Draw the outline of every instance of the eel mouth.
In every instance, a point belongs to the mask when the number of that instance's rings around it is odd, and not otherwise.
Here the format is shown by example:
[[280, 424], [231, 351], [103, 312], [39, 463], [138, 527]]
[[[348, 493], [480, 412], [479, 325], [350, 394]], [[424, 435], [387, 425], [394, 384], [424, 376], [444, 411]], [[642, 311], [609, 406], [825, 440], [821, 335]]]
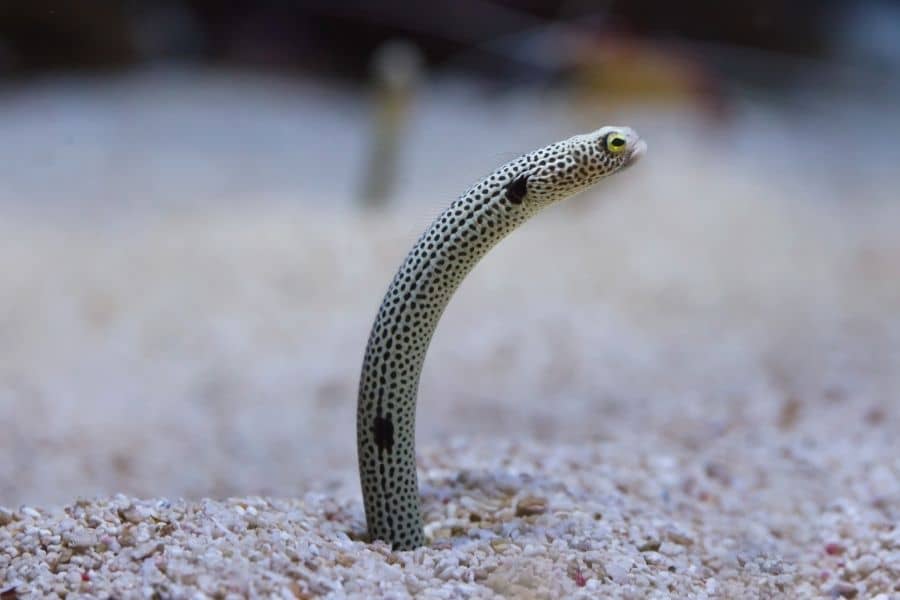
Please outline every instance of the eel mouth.
[[625, 167], [629, 167], [639, 161], [642, 156], [646, 153], [647, 145], [645, 141], [639, 138], [635, 143], [625, 162]]

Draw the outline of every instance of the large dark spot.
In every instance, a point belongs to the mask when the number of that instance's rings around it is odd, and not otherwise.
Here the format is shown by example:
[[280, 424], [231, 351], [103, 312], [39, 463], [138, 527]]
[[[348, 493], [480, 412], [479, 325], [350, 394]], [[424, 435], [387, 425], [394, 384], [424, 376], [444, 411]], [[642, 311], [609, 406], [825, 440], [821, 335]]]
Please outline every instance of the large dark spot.
[[528, 176], [521, 176], [508, 183], [505, 187], [505, 196], [512, 204], [521, 204], [527, 192], [527, 186]]
[[380, 451], [384, 451], [391, 452], [394, 442], [394, 428], [390, 412], [385, 418], [379, 415], [375, 417], [373, 425], [373, 433], [375, 442]]

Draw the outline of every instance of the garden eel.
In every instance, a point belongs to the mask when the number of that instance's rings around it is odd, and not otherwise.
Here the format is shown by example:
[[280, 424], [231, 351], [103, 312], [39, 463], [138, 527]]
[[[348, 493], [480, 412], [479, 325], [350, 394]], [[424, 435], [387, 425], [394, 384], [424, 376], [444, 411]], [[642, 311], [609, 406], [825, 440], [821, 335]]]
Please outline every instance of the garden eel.
[[364, 357], [358, 395], [357, 420], [358, 462], [370, 539], [387, 541], [395, 550], [410, 550], [425, 543], [417, 480], [414, 439], [417, 390], [424, 358], [437, 323], [454, 291], [480, 258], [506, 235], [544, 207], [583, 190], [600, 180], [634, 163], [646, 151], [646, 143], [629, 127], [608, 126], [587, 134], [578, 135], [516, 158], [473, 186], [434, 220], [410, 251], [390, 285], [373, 324]]

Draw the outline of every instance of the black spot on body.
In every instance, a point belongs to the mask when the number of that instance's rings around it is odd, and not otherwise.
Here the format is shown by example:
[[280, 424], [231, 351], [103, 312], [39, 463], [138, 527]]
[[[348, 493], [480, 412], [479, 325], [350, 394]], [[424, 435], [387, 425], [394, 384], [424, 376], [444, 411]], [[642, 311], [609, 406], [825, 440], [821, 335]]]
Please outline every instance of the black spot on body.
[[379, 415], [376, 416], [373, 423], [373, 433], [374, 439], [379, 451], [384, 451], [391, 452], [394, 444], [394, 428], [390, 413], [389, 412], [387, 417], [383, 417]]
[[506, 191], [505, 196], [512, 204], [521, 204], [527, 192], [527, 186], [528, 176], [520, 176], [506, 185], [505, 189]]

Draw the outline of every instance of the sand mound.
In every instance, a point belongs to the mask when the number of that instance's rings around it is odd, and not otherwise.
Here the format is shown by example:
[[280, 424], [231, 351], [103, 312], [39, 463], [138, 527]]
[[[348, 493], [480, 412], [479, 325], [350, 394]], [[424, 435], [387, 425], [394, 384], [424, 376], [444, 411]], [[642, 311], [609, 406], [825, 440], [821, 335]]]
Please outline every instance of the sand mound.
[[[900, 534], [888, 513], [897, 506], [872, 501], [871, 490], [896, 493], [879, 467], [865, 472], [843, 472], [834, 452], [805, 443], [770, 440], [784, 458], [771, 464], [767, 453], [753, 451], [736, 472], [701, 449], [696, 455], [661, 455], [638, 445], [631, 451], [607, 444], [568, 446], [455, 444], [423, 456], [425, 511], [431, 546], [411, 552], [392, 552], [385, 544], [359, 541], [364, 528], [359, 501], [336, 501], [324, 494], [310, 494], [301, 499], [235, 498], [224, 501], [136, 500], [123, 496], [79, 501], [58, 511], [0, 510], [0, 568], [6, 573], [4, 585], [20, 594], [48, 597], [74, 592], [102, 597], [190, 598], [194, 597], [375, 598], [517, 598], [822, 597], [892, 597], [900, 577]], [[724, 444], [736, 451], [741, 440], [726, 432]], [[842, 481], [841, 495], [830, 496], [832, 478]], [[797, 488], [820, 490], [812, 495], [797, 493]]]

